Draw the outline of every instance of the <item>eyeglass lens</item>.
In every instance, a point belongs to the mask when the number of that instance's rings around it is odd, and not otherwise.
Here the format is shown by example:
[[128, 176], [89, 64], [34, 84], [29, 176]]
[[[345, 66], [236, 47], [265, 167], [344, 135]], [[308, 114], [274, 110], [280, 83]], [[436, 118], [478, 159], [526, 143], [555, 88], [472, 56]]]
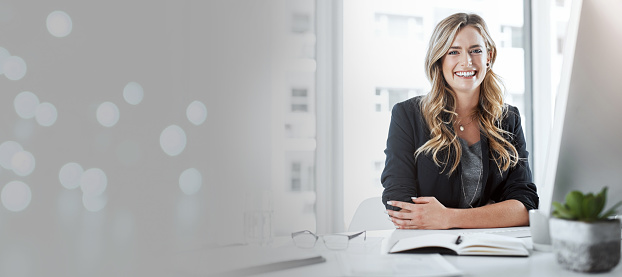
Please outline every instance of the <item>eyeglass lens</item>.
[[305, 232], [303, 233], [299, 233], [292, 237], [296, 246], [303, 248], [312, 248], [314, 247], [317, 240], [317, 238], [314, 234]]
[[345, 235], [326, 235], [322, 237], [327, 248], [335, 250], [347, 249], [349, 241], [349, 237]]

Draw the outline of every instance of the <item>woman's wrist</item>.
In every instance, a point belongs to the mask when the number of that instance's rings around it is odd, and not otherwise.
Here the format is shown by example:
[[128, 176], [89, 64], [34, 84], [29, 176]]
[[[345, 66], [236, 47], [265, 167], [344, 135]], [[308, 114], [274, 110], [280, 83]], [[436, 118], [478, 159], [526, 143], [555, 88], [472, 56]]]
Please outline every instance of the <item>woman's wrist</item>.
[[446, 212], [448, 221], [448, 225], [446, 229], [457, 228], [461, 228], [460, 225], [460, 219], [461, 221], [460, 213], [461, 209], [451, 208], [447, 208]]

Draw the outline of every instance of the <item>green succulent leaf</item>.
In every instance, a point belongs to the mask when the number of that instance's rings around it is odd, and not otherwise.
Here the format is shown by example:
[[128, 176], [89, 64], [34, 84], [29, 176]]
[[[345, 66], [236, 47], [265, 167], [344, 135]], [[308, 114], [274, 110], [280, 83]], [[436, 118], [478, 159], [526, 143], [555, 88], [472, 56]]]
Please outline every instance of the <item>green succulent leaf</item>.
[[555, 209], [552, 213], [552, 217], [553, 216], [557, 218], [564, 219], [564, 217], [560, 215], [560, 213], [556, 210]]
[[606, 199], [608, 189], [609, 188], [605, 186], [601, 191], [602, 192], [599, 192], [598, 196], [602, 197], [602, 198]]
[[601, 213], [605, 206], [606, 202], [606, 197], [607, 187], [605, 187], [595, 198], [595, 203], [594, 203], [596, 215], [595, 213], [594, 217], [599, 218], [601, 217], [597, 216]]
[[577, 218], [584, 218], [583, 214], [582, 213], [582, 204], [584, 196], [580, 191], [571, 191], [566, 197], [566, 201], [565, 205], [569, 208], [570, 212]]
[[575, 215], [566, 207], [568, 206], [563, 205], [560, 203], [556, 201], [555, 200], [552, 204], [555, 208], [553, 215], [559, 218], [568, 219], [576, 219]]
[[590, 221], [592, 221], [597, 218], [599, 211], [596, 210], [596, 204], [595, 206], [596, 201], [594, 196], [591, 192], [583, 198], [582, 207], [582, 217], [579, 218], [579, 220]]
[[565, 203], [562, 203], [555, 201], [552, 204], [554, 208], [552, 215], [559, 218], [571, 220], [577, 220], [589, 222], [599, 220], [604, 220], [617, 213], [617, 208], [622, 205], [622, 201], [618, 202], [605, 212], [601, 214], [606, 204], [608, 187], [605, 187], [596, 195], [592, 193], [584, 194], [579, 191], [572, 191], [566, 195]]
[[602, 215], [598, 218], [603, 219], [609, 218], [608, 217], [616, 214], [617, 213], [617, 209], [621, 204], [622, 206], [622, 201], [620, 201], [613, 206]]

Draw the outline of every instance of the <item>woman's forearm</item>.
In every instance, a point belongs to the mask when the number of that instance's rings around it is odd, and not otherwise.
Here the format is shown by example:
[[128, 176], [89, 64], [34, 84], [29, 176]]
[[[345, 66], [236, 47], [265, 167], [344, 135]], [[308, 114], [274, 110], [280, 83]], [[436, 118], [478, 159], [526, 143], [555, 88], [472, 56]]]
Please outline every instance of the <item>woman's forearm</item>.
[[528, 212], [524, 205], [519, 200], [507, 200], [505, 201], [476, 208], [466, 209], [449, 209], [448, 212], [451, 224], [451, 228], [492, 228], [503, 227], [524, 226], [529, 224]]

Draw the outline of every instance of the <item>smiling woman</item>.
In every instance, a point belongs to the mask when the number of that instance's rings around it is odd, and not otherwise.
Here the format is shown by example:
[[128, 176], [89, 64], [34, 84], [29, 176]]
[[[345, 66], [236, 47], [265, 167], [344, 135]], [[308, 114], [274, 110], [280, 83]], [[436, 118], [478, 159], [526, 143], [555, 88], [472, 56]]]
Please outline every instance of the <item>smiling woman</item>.
[[394, 105], [387, 142], [385, 167], [382, 174], [383, 198], [386, 202], [389, 215], [397, 228], [414, 229], [484, 228], [526, 225], [528, 221], [527, 211], [538, 207], [538, 198], [527, 160], [528, 154], [518, 109], [505, 103], [499, 77], [491, 70], [496, 58], [496, 47], [482, 18], [476, 14], [457, 13], [446, 18], [437, 25], [432, 35], [425, 62], [427, 75], [432, 87], [428, 95], [415, 97]]
[[[486, 19], [489, 34], [496, 45], [496, 56], [493, 68], [495, 74], [502, 76], [505, 87], [504, 102], [512, 105], [521, 111], [522, 125], [531, 159], [537, 155], [532, 149], [532, 105], [530, 52], [527, 46], [531, 44], [530, 21], [532, 10], [529, 1], [518, 0], [500, 1], [489, 0], [467, 1], [426, 1], [422, 0], [398, 1], [348, 0], [344, 2], [343, 51], [343, 152], [343, 215], [347, 225], [359, 203], [368, 198], [381, 196], [383, 190], [381, 174], [385, 166], [385, 150], [392, 109], [395, 104], [416, 96], [427, 94], [431, 89], [431, 83], [427, 80], [424, 66], [429, 40], [437, 24], [443, 19], [457, 12], [475, 13]], [[477, 120], [465, 114], [459, 114], [465, 132], [477, 125]], [[471, 54], [472, 64], [477, 51], [464, 52], [460, 55]], [[475, 74], [485, 73], [481, 67]], [[460, 124], [453, 128], [460, 133]], [[445, 50], [438, 55], [446, 56]], [[470, 45], [461, 45], [469, 49]]]
[[443, 59], [443, 75], [450, 86], [454, 89], [456, 93], [461, 93], [470, 94], [475, 92], [483, 80], [489, 65], [490, 54], [484, 46], [485, 42], [479, 32], [473, 26], [466, 26], [457, 35], [448, 53]]
[[[454, 91], [458, 97], [464, 99], [472, 107], [477, 104], [477, 97], [482, 82], [488, 71], [490, 64], [490, 52], [486, 49], [484, 39], [478, 30], [471, 26], [466, 26], [457, 34], [446, 56], [442, 58], [443, 75], [447, 83]], [[479, 133], [475, 125], [469, 126], [475, 118], [475, 113], [469, 111], [467, 106], [467, 111], [456, 111], [458, 114], [458, 118], [455, 123], [459, 128], [460, 132], [464, 132], [461, 137], [471, 145], [479, 141]]]

